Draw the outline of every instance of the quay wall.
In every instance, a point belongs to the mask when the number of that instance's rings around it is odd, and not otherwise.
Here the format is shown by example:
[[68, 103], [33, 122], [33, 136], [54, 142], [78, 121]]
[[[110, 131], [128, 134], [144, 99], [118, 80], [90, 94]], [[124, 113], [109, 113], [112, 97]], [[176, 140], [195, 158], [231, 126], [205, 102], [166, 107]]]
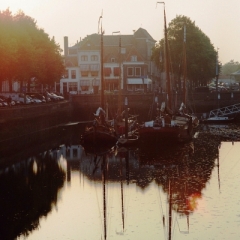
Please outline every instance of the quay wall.
[[[212, 93], [195, 93], [189, 94], [188, 101], [187, 105], [196, 115], [201, 116], [205, 113], [209, 113], [212, 109], [220, 108], [240, 103], [240, 92], [222, 92], [218, 94], [214, 92]], [[124, 103], [126, 96], [128, 100], [128, 106], [130, 109], [130, 114], [135, 114], [139, 115], [141, 120], [147, 120], [151, 119], [151, 109], [154, 115], [154, 110], [152, 107], [155, 100], [155, 96], [159, 97], [158, 98], [159, 105], [166, 100], [166, 93], [161, 93], [153, 95], [152, 93], [143, 93], [141, 94], [123, 94], [121, 97], [121, 107], [123, 110], [125, 106]], [[73, 108], [73, 115], [76, 120], [91, 120], [98, 107], [100, 106], [100, 95], [93, 95], [72, 95], [71, 100]], [[109, 114], [112, 118], [116, 112], [118, 104], [118, 94], [114, 94], [110, 95], [105, 95], [105, 103], [108, 102]], [[172, 99], [176, 106], [180, 107], [183, 98], [182, 94], [174, 94]]]
[[[0, 108], [0, 155], [2, 150], [13, 149], [13, 143], [15, 147], [20, 146], [25, 149], [27, 142], [32, 143], [40, 141], [39, 139], [49, 138], [53, 135], [57, 135], [59, 131], [58, 126], [65, 123], [76, 121], [88, 121], [93, 119], [93, 113], [95, 113], [100, 104], [100, 94], [96, 94], [86, 95], [72, 95], [69, 101], [54, 103], [49, 103], [42, 105], [35, 104], [30, 106], [18, 106], [10, 108]], [[220, 99], [217, 93], [199, 93], [189, 94], [188, 104], [194, 113], [201, 117], [203, 113], [209, 113], [209, 111], [214, 109], [240, 103], [240, 92], [225, 92], [220, 94]], [[153, 105], [156, 94], [154, 95], [150, 93], [143, 93], [141, 94], [129, 94], [121, 96], [121, 104], [122, 110], [125, 108], [124, 103], [125, 98], [127, 97], [130, 110], [130, 114], [139, 116], [139, 122], [152, 119], [155, 113]], [[116, 114], [119, 98], [118, 94], [113, 94], [111, 95], [105, 95], [105, 99], [109, 107], [109, 119], [113, 118]], [[173, 95], [173, 100], [176, 104], [176, 106], [180, 106], [182, 97], [180, 93], [179, 95]], [[166, 94], [162, 93], [157, 94], [159, 105], [166, 99]], [[44, 138], [42, 137], [41, 132], [44, 132]], [[16, 140], [21, 138], [21, 140]]]
[[38, 105], [36, 104], [28, 106], [19, 106], [4, 108], [0, 108], [0, 155], [9, 151], [19, 150], [20, 148], [25, 149], [31, 144], [38, 143], [52, 137], [52, 135], [56, 136], [58, 134], [58, 130], [57, 126], [67, 122], [71, 121], [72, 117], [72, 105], [68, 100], [63, 102], [55, 103], [49, 103], [42, 105]]

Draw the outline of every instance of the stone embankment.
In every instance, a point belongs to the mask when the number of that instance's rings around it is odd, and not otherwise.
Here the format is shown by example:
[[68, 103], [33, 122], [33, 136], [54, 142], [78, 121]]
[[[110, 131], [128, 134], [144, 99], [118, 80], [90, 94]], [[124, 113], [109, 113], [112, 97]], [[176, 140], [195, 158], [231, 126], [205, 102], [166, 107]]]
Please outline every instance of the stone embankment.
[[55, 126], [71, 121], [72, 117], [72, 104], [68, 101], [64, 101], [62, 102], [54, 103], [50, 103], [38, 105], [36, 104], [28, 106], [20, 106], [4, 108], [0, 108], [0, 153], [4, 151], [10, 151], [21, 147], [23, 148], [29, 145], [26, 143], [39, 143], [40, 141], [44, 141], [43, 132], [45, 137], [51, 137], [52, 133], [54, 135], [58, 134], [58, 130]]

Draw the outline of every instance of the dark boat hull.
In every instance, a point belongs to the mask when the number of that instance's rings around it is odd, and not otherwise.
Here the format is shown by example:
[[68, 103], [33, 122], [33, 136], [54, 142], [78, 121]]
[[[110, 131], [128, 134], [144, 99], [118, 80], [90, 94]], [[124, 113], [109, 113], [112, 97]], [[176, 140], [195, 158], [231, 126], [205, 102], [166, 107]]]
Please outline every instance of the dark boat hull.
[[192, 136], [191, 130], [188, 128], [172, 127], [168, 126], [170, 127], [143, 127], [139, 129], [139, 138], [141, 143], [151, 144], [154, 143], [165, 144], [180, 143], [185, 142], [191, 140]]
[[84, 132], [83, 137], [83, 143], [85, 144], [89, 144], [104, 145], [106, 144], [111, 145], [115, 145], [117, 142], [117, 137], [113, 129], [107, 127], [101, 126], [97, 126], [99, 127], [92, 127]]

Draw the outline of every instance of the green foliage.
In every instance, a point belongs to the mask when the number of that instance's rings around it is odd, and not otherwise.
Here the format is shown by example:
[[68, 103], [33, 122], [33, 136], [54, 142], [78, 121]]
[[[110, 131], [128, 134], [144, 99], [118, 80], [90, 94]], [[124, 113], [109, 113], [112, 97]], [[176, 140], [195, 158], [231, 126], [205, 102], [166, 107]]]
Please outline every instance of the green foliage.
[[[182, 75], [183, 71], [182, 67], [183, 65], [183, 50], [184, 45], [183, 41], [184, 35], [184, 24], [186, 27], [186, 42], [185, 46], [186, 52], [187, 78], [190, 83], [191, 88], [193, 87], [206, 85], [216, 74], [216, 55], [217, 53], [213, 45], [210, 40], [188, 17], [184, 16], [178, 16], [170, 22], [167, 30], [168, 32], [168, 40], [170, 52], [171, 64], [171, 72], [175, 75], [175, 79]], [[160, 70], [164, 72], [164, 39], [162, 39], [158, 42], [153, 50], [152, 58]]]
[[39, 83], [44, 84], [53, 85], [55, 81], [59, 81], [64, 72], [64, 66], [61, 54], [60, 46], [56, 44], [54, 39], [50, 39], [43, 29], [38, 28], [34, 19], [19, 11], [14, 17], [8, 9], [4, 11], [0, 11], [0, 54], [1, 58], [0, 71], [0, 84], [5, 80], [13, 81], [26, 82], [30, 83], [30, 79], [33, 78], [37, 79]]
[[220, 72], [224, 75], [229, 75], [239, 70], [240, 70], [240, 63], [238, 62], [233, 61], [235, 60], [230, 60], [230, 61], [222, 66], [222, 71]]

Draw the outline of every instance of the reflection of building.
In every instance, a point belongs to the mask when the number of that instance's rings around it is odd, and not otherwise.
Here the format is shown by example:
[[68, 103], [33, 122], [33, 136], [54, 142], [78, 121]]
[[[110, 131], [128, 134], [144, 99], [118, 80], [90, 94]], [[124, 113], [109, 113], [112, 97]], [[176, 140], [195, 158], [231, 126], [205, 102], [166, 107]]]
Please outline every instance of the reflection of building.
[[61, 156], [67, 160], [77, 160], [81, 159], [82, 154], [83, 152], [83, 148], [79, 145], [73, 145], [69, 146], [65, 145], [62, 145], [60, 149], [57, 152], [57, 156], [58, 154], [57, 160]]
[[[152, 49], [155, 45], [155, 41], [145, 29], [140, 28], [131, 35], [121, 35], [121, 56], [119, 53], [119, 40], [120, 36], [114, 35], [103, 35], [103, 71], [105, 85], [104, 87], [106, 91], [113, 91], [119, 89], [119, 74], [121, 77], [121, 89], [132, 91], [151, 90], [152, 88], [152, 81], [156, 74], [156, 68], [154, 64], [151, 60]], [[60, 91], [62, 94], [69, 92], [73, 94], [80, 93], [84, 94], [97, 93], [100, 88], [101, 66], [101, 60], [100, 51], [101, 47], [100, 34], [93, 34], [86, 37], [75, 45], [71, 47], [68, 46], [68, 38], [64, 37], [64, 58], [66, 69], [66, 73], [60, 81]]]

